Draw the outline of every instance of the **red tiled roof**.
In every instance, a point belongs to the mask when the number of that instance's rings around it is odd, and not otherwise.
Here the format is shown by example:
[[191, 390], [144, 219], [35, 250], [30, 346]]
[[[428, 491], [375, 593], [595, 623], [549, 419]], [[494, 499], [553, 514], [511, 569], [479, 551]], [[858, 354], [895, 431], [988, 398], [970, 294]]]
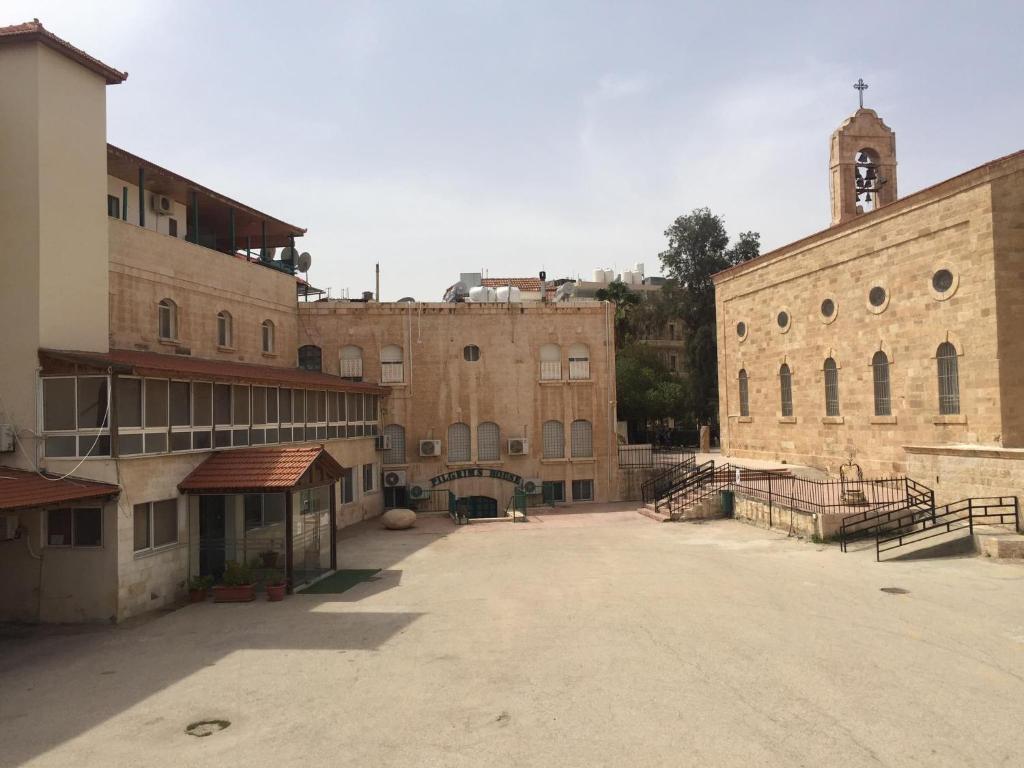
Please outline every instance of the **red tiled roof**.
[[0, 466], [0, 509], [5, 511], [54, 505], [62, 503], [102, 499], [120, 494], [120, 488], [116, 485], [70, 477], [62, 479], [44, 472], [45, 478], [36, 472]]
[[128, 73], [117, 70], [102, 62], [45, 29], [37, 18], [32, 21], [0, 28], [0, 44], [7, 42], [32, 41], [39, 42], [64, 55], [90, 70], [104, 77], [107, 83], [111, 85], [120, 83], [127, 79]]
[[104, 369], [113, 368], [115, 372], [142, 376], [191, 378], [237, 383], [242, 382], [281, 386], [320, 388], [338, 391], [385, 394], [388, 389], [371, 383], [355, 382], [330, 374], [301, 369], [197, 358], [184, 355], [172, 355], [141, 351], [115, 350], [105, 353], [39, 349], [39, 358], [45, 370], [48, 360], [77, 364]]
[[280, 447], [228, 450], [214, 453], [193, 470], [178, 486], [181, 492], [188, 493], [285, 491], [295, 486], [310, 467], [317, 464], [329, 479], [334, 480], [341, 476], [343, 469], [322, 446]]
[[539, 278], [533, 277], [527, 278], [484, 278], [480, 281], [482, 286], [495, 288], [513, 286], [525, 291], [540, 292], [543, 290], [544, 284]]

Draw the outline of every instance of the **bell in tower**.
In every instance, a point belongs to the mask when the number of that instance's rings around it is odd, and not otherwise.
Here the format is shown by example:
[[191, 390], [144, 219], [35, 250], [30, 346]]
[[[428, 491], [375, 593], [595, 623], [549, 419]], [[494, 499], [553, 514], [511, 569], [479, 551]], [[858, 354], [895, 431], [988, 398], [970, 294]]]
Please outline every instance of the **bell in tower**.
[[874, 111], [863, 106], [863, 94], [868, 86], [861, 79], [853, 87], [859, 91], [860, 108], [838, 128], [831, 137], [830, 172], [832, 225], [838, 224], [874, 210], [897, 199], [895, 142], [895, 134]]

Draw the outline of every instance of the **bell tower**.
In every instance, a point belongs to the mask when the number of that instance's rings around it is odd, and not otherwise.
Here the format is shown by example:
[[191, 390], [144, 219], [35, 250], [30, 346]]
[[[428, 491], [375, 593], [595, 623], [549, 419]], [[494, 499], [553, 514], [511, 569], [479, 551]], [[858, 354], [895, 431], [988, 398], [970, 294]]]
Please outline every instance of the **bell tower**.
[[832, 134], [830, 152], [830, 176], [832, 225], [839, 224], [897, 200], [895, 134], [873, 110], [863, 107], [863, 95], [868, 86], [861, 79], [853, 86], [859, 93], [860, 108]]

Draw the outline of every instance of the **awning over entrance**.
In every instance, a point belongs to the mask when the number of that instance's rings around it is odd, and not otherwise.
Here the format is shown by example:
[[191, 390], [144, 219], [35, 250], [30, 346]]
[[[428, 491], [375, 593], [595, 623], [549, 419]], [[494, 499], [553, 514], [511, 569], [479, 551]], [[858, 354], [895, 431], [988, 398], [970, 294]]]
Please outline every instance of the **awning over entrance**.
[[285, 491], [298, 487], [318, 486], [335, 482], [342, 476], [343, 468], [322, 446], [305, 447], [279, 447], [229, 450], [215, 453], [194, 469], [178, 486], [181, 493], [200, 494], [267, 493]]
[[63, 478], [59, 476], [0, 466], [0, 511], [10, 511], [84, 501], [103, 501], [115, 497], [121, 492], [117, 485], [71, 477]]

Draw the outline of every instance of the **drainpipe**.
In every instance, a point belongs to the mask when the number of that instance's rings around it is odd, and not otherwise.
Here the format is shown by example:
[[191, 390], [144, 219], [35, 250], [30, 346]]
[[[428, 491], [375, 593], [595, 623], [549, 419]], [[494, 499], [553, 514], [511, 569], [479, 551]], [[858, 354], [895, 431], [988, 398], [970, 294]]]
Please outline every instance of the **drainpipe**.
[[145, 181], [145, 169], [141, 165], [138, 170], [138, 176], [139, 198], [138, 202], [139, 222], [139, 226], [145, 228], [145, 191], [144, 187]]

